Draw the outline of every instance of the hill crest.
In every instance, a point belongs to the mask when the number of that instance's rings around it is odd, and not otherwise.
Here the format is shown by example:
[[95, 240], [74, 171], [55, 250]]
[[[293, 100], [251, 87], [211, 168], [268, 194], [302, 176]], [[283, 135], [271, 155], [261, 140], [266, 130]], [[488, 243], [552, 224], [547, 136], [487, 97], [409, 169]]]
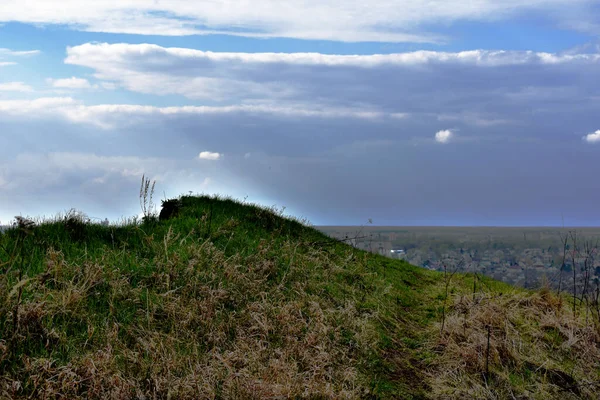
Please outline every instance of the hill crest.
[[527, 292], [478, 276], [431, 272], [402, 262], [357, 250], [295, 220], [283, 217], [272, 210], [221, 198], [183, 196], [177, 217], [162, 221], [153, 218], [125, 226], [104, 226], [66, 217], [27, 229], [13, 228], [0, 235], [0, 392], [7, 397], [131, 398], [152, 397], [190, 398], [446, 398], [519, 396], [524, 397], [592, 396], [599, 373], [596, 316], [578, 304], [573, 315], [567, 299], [548, 292]]

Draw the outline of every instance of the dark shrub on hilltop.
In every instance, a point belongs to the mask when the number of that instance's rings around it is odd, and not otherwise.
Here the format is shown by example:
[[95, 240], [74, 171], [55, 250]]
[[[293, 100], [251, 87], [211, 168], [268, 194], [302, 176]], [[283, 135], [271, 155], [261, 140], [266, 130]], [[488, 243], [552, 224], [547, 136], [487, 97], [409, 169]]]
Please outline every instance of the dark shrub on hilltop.
[[161, 211], [159, 215], [159, 220], [164, 221], [176, 217], [181, 209], [182, 204], [180, 199], [171, 199], [167, 200], [162, 200], [162, 207]]

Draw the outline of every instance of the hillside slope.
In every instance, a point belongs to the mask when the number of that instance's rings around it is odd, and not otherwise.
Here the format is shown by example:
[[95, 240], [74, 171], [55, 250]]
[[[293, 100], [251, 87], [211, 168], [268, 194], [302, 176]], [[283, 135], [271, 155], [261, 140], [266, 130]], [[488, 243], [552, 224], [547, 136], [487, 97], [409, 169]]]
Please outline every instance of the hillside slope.
[[116, 227], [87, 224], [77, 214], [32, 227], [20, 226], [0, 235], [0, 396], [4, 398], [58, 398], [171, 399], [359, 398], [594, 398], [600, 373], [598, 318], [591, 308], [576, 307], [577, 317], [564, 299], [549, 292], [525, 292], [480, 277], [433, 273], [404, 263], [357, 250], [329, 238], [318, 231], [266, 209], [226, 199], [184, 196], [179, 199], [180, 211], [173, 219]]

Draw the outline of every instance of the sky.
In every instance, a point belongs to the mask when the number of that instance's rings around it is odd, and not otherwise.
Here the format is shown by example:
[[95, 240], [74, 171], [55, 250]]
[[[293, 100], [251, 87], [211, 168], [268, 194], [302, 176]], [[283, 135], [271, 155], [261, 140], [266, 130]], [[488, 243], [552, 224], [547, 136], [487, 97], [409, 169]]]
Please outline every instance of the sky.
[[375, 2], [352, 0], [213, 0], [209, 1], [85, 0], [3, 0], [0, 10], [0, 224], [8, 224], [15, 216], [50, 217], [75, 207], [93, 218], [115, 220], [140, 214], [139, 191], [142, 175], [156, 181], [155, 201], [190, 193], [216, 194], [282, 209], [315, 225], [380, 225], [541, 226], [600, 226], [600, 4], [595, 0], [382, 0]]

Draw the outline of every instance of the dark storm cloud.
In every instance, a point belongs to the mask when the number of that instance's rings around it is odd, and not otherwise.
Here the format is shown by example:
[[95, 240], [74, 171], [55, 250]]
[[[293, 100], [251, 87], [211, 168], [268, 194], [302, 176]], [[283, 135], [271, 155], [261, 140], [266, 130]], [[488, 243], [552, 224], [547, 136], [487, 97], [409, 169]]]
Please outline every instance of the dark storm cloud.
[[[288, 104], [293, 107], [309, 105], [322, 108], [349, 108], [377, 112], [408, 114], [421, 118], [434, 119], [481, 127], [504, 123], [529, 125], [550, 122], [549, 126], [557, 126], [556, 120], [573, 109], [579, 114], [592, 113], [600, 100], [599, 54], [557, 54], [526, 52], [476, 51], [457, 53], [426, 52], [365, 56], [333, 56], [317, 54], [251, 53], [214, 53], [185, 49], [170, 49], [152, 45], [125, 45], [87, 44], [68, 49], [67, 63], [93, 68], [98, 78], [114, 81], [130, 90], [158, 94], [178, 94], [191, 99], [213, 100], [227, 104], [242, 102], [253, 104]], [[584, 117], [575, 119], [574, 132], [588, 127]]]

